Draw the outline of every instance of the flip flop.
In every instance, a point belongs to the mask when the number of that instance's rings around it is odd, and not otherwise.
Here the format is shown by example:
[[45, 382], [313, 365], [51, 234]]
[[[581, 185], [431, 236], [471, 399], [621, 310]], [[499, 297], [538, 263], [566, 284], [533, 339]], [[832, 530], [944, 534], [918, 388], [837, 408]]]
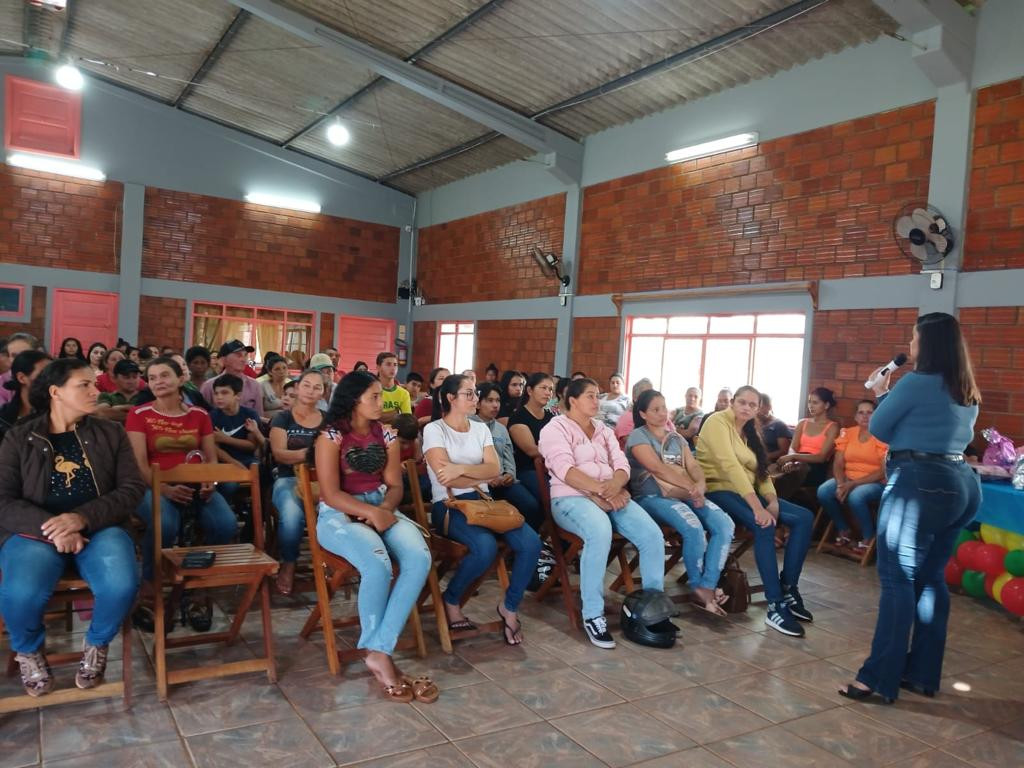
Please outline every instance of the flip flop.
[[437, 685], [427, 676], [419, 676], [414, 678], [404, 677], [403, 682], [410, 687], [413, 693], [415, 700], [427, 704], [436, 702], [440, 695], [440, 691]]
[[714, 600], [710, 600], [706, 602], [702, 601], [697, 595], [691, 595], [691, 601], [695, 607], [702, 611], [717, 617], [725, 617], [728, 615], [721, 606]]
[[[518, 621], [515, 627], [509, 624], [505, 616], [500, 612], [500, 603], [496, 609], [497, 614], [503, 625], [503, 635], [506, 645], [513, 646], [519, 646], [524, 642], [521, 634], [522, 630], [522, 623]], [[511, 631], [513, 641], [509, 641], [509, 631]], [[517, 635], [521, 638], [517, 642], [514, 641]]]
[[473, 631], [479, 629], [473, 622], [468, 619], [463, 619], [453, 622], [449, 622], [448, 627], [451, 632], [467, 631]]

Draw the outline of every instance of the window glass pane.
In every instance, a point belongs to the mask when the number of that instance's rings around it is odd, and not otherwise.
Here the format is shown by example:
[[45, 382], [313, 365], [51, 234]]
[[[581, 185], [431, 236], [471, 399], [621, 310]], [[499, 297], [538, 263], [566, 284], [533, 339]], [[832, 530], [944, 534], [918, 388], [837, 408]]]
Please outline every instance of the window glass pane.
[[702, 385], [705, 403], [712, 405], [718, 392], [725, 387], [734, 391], [739, 387], [748, 383], [749, 369], [750, 339], [708, 339], [705, 357], [704, 378]]
[[455, 361], [455, 334], [442, 333], [439, 338], [438, 351], [438, 358], [437, 365], [452, 371], [458, 370]]
[[290, 324], [307, 324], [312, 325], [313, 321], [313, 313], [304, 313], [288, 311], [286, 314], [286, 318]]
[[440, 329], [441, 333], [456, 333], [456, 323], [442, 323]]
[[214, 345], [210, 349], [215, 349], [228, 340], [237, 339], [247, 345], [251, 345], [255, 346], [254, 339], [253, 325], [252, 321], [230, 320], [222, 322], [220, 331]]
[[227, 306], [225, 309], [225, 314], [230, 317], [234, 317], [253, 318], [255, 312], [254, 308], [250, 307]]
[[300, 325], [288, 325], [284, 345], [285, 354], [290, 360], [298, 359], [298, 355], [304, 357], [308, 356], [311, 346], [312, 330], [310, 326]]
[[474, 335], [471, 333], [459, 333], [456, 338], [457, 340], [453, 372], [459, 372], [473, 368], [474, 346]]
[[198, 316], [194, 318], [193, 327], [193, 335], [192, 344], [206, 347], [209, 349], [216, 349], [222, 341], [217, 341], [220, 333], [221, 319]]
[[627, 373], [627, 385], [630, 389], [636, 381], [644, 377], [650, 378], [656, 389], [661, 387], [662, 350], [664, 342], [661, 336], [654, 337], [631, 337], [628, 357], [629, 363], [629, 369]]
[[631, 334], [664, 334], [666, 330], [666, 318], [662, 317], [654, 318], [634, 317], [631, 321]]
[[467, 333], [471, 334], [475, 332], [474, 323], [458, 323], [458, 333]]
[[806, 319], [804, 314], [772, 314], [768, 315], [759, 315], [757, 319], [757, 334], [804, 334]]
[[9, 313], [19, 313], [22, 309], [21, 305], [22, 289], [18, 287], [8, 286], [0, 286], [0, 312]]
[[285, 317], [285, 312], [282, 310], [277, 310], [261, 308], [257, 308], [257, 318], [260, 320], [264, 320], [283, 321]]
[[224, 311], [224, 306], [219, 304], [196, 303], [194, 306], [194, 314], [215, 315], [222, 315]]
[[669, 410], [685, 406], [685, 392], [688, 387], [700, 385], [701, 352], [704, 343], [703, 339], [667, 339], [665, 343], [664, 357], [660, 387], [656, 387], [662, 392]]
[[773, 410], [776, 416], [789, 424], [796, 424], [802, 412], [800, 400], [802, 377], [804, 339], [762, 337], [755, 340], [754, 369], [752, 383], [755, 387], [771, 395]]
[[745, 334], [754, 332], [754, 315], [734, 315], [732, 316], [712, 316], [710, 319], [710, 334]]
[[269, 352], [281, 352], [284, 347], [284, 323], [259, 322], [254, 324], [257, 339], [253, 345], [256, 349], [256, 361], [262, 361]]
[[705, 316], [679, 316], [668, 319], [668, 332], [671, 334], [682, 334], [686, 335], [695, 334], [705, 334], [707, 331], [708, 318]]

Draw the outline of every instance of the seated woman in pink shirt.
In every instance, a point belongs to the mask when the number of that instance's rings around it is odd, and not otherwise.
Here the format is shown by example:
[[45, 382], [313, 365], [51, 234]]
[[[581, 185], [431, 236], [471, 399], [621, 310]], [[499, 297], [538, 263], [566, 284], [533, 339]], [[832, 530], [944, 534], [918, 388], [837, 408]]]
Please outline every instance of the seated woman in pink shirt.
[[613, 530], [630, 540], [638, 549], [643, 589], [662, 590], [664, 581], [664, 540], [659, 526], [630, 496], [626, 489], [630, 475], [629, 464], [611, 429], [599, 419], [599, 389], [594, 379], [582, 378], [570, 382], [565, 393], [566, 412], [550, 421], [541, 431], [538, 448], [547, 465], [550, 481], [552, 515], [559, 526], [584, 540], [580, 561], [582, 612], [586, 634], [595, 647], [615, 648], [615, 641], [608, 629], [604, 613], [604, 579]]

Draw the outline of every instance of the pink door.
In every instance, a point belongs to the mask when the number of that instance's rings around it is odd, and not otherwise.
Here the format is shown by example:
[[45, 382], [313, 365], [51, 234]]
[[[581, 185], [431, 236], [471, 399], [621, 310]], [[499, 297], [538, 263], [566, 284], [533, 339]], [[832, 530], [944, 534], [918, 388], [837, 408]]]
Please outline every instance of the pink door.
[[118, 294], [61, 289], [54, 289], [53, 294], [51, 340], [50, 348], [54, 354], [59, 354], [61, 341], [68, 337], [76, 338], [82, 343], [84, 353], [92, 343], [98, 341], [108, 346], [114, 345], [117, 340], [118, 308]]
[[351, 371], [357, 361], [363, 361], [367, 363], [371, 372], [376, 372], [376, 355], [385, 350], [394, 351], [394, 336], [395, 328], [394, 321], [386, 319], [345, 316], [339, 316], [338, 331], [336, 335], [336, 345], [340, 354], [339, 369], [345, 372]]

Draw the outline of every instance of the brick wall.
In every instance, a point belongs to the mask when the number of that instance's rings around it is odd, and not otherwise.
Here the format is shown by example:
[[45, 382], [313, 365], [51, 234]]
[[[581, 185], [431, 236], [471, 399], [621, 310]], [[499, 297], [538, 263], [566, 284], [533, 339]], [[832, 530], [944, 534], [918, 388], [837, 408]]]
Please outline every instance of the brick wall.
[[142, 295], [139, 304], [139, 329], [137, 343], [161, 346], [170, 346], [180, 351], [184, 351], [186, 328], [186, 303], [184, 299], [168, 298]]
[[29, 323], [18, 323], [7, 321], [0, 321], [0, 337], [5, 337], [18, 332], [24, 332], [31, 333], [45, 345], [49, 345], [49, 340], [45, 338], [45, 329], [47, 306], [47, 289], [42, 286], [35, 286], [30, 288], [31, 292], [31, 315]]
[[1024, 267], [1024, 78], [980, 89], [977, 94], [967, 225], [964, 255], [964, 270], [986, 270]]
[[332, 313], [320, 313], [320, 341], [317, 351], [325, 349], [335, 346], [334, 337], [335, 315]]
[[[983, 399], [977, 429], [993, 426], [1017, 445], [1024, 443], [1024, 362], [1024, 306], [1012, 307], [966, 308], [960, 311], [960, 319], [969, 347], [976, 377]], [[979, 445], [984, 445], [984, 441], [978, 440]]]
[[148, 277], [266, 289], [376, 301], [393, 302], [396, 294], [399, 232], [397, 228], [323, 215], [273, 209], [225, 199], [152, 188], [146, 188], [142, 275]]
[[532, 246], [537, 245], [547, 252], [561, 253], [564, 228], [565, 194], [559, 194], [429, 227], [419, 231], [417, 263], [418, 283], [431, 303], [447, 303], [501, 299], [530, 298], [557, 294], [558, 284], [553, 278], [543, 276], [529, 253]]
[[2, 165], [0, 169], [0, 262], [117, 274], [119, 267], [120, 221], [123, 186], [116, 182], [103, 183], [50, 175]]
[[409, 370], [419, 372], [426, 380], [430, 371], [436, 365], [436, 345], [437, 323], [432, 321], [413, 322], [412, 335], [413, 348]]
[[584, 197], [579, 294], [675, 289], [722, 285], [911, 273], [911, 261], [901, 255], [891, 235], [892, 218], [904, 203], [927, 200], [934, 104], [927, 102], [765, 142], [759, 146], [659, 168], [587, 187]]
[[603, 388], [612, 373], [619, 369], [620, 321], [618, 317], [581, 317], [574, 319], [571, 365], [569, 371], [555, 371], [561, 375], [566, 375], [578, 370], [597, 380]]
[[531, 319], [523, 320], [477, 321], [476, 328], [474, 368], [481, 377], [485, 369], [492, 362], [502, 371], [513, 368], [528, 372], [552, 372], [554, 362], [557, 321], [553, 319]]

